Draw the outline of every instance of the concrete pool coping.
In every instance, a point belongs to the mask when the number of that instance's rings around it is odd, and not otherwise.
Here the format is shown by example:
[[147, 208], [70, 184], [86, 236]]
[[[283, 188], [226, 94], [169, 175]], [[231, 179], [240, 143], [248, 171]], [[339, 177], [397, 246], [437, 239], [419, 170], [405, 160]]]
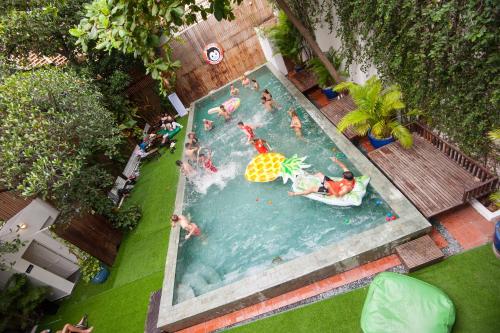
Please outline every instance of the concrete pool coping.
[[[343, 272], [364, 263], [390, 254], [395, 246], [428, 232], [431, 226], [425, 218], [381, 172], [341, 133], [337, 129], [291, 82], [269, 63], [255, 68], [252, 73], [265, 65], [330, 138], [340, 150], [344, 152], [360, 173], [371, 177], [371, 185], [400, 218], [346, 238], [335, 244], [324, 247], [316, 251], [196, 297], [174, 305], [174, 292], [177, 257], [180, 228], [176, 227], [171, 231], [165, 269], [164, 281], [157, 326], [168, 332], [177, 331], [279, 295], [329, 276]], [[185, 185], [185, 177], [179, 176], [175, 209], [175, 213], [182, 213]], [[192, 103], [185, 135], [192, 129], [195, 103], [204, 97]], [[236, 80], [216, 90], [222, 90]]]

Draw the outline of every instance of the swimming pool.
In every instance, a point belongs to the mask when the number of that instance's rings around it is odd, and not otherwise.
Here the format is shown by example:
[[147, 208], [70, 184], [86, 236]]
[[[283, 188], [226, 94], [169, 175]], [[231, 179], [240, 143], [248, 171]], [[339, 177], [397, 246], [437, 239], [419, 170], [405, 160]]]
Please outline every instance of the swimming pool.
[[[202, 173], [191, 182], [181, 183], [176, 212], [190, 216], [203, 232], [203, 237], [184, 241], [184, 232], [172, 232], [169, 249], [159, 326], [178, 329], [214, 315], [272, 296], [278, 289], [285, 290], [322, 276], [329, 271], [339, 271], [347, 269], [361, 261], [369, 260], [388, 252], [394, 243], [425, 231], [429, 225], [410, 203], [334, 127], [322, 118], [320, 113], [278, 73], [266, 65], [250, 74], [261, 84], [261, 89], [268, 88], [282, 108], [270, 113], [265, 111], [260, 102], [260, 94], [236, 83], [240, 91], [241, 106], [233, 113], [233, 120], [227, 123], [215, 116], [207, 114], [207, 110], [230, 98], [228, 86], [196, 102], [188, 126], [196, 132], [203, 146], [214, 151], [213, 162], [220, 170], [216, 174]], [[328, 205], [302, 197], [289, 197], [290, 184], [285, 184], [279, 179], [270, 183], [249, 183], [243, 176], [247, 164], [256, 153], [255, 149], [246, 143], [246, 135], [235, 125], [239, 121], [259, 126], [255, 131], [256, 135], [268, 141], [273, 149], [288, 157], [294, 154], [307, 157], [306, 163], [311, 165], [309, 172], [321, 171], [328, 175], [340, 175], [342, 171], [328, 159], [336, 155], [357, 175], [365, 174], [373, 178], [361, 207], [338, 207]], [[290, 121], [286, 112], [291, 106], [298, 112], [303, 125], [304, 139], [299, 139], [289, 127]], [[209, 132], [203, 131], [202, 118], [214, 120], [215, 128]], [[401, 217], [388, 223], [385, 218], [388, 212]], [[373, 253], [370, 258], [362, 258], [365, 253]], [[185, 311], [193, 313], [190, 317]], [[316, 265], [309, 265], [316, 260]]]

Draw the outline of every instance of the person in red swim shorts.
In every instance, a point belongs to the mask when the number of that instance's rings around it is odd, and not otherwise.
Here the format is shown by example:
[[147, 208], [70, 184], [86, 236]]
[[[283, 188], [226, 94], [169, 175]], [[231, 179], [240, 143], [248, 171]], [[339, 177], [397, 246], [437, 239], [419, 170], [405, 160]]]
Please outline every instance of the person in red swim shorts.
[[253, 141], [252, 142], [257, 151], [262, 154], [263, 153], [268, 153], [271, 149], [269, 145], [265, 140], [259, 138], [255, 138], [251, 140]]
[[186, 240], [190, 238], [192, 236], [196, 236], [196, 237], [201, 235], [201, 231], [199, 227], [194, 223], [191, 222], [186, 216], [182, 215], [177, 215], [173, 214], [171, 218], [171, 223], [172, 227], [174, 227], [179, 223], [182, 229], [183, 229], [189, 233], [185, 236]]

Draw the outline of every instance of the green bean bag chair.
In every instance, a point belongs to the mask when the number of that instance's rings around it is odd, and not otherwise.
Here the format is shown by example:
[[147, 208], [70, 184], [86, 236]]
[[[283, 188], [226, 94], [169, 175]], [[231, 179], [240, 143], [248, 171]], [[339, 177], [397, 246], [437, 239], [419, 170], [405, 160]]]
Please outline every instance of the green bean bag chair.
[[445, 293], [435, 286], [408, 276], [394, 273], [384, 272], [378, 275], [370, 285], [361, 316], [361, 328], [364, 333], [450, 333], [455, 320], [455, 311], [453, 303]]
[[171, 139], [178, 133], [181, 131], [181, 127], [177, 127], [171, 131], [165, 130], [167, 129], [162, 129], [157, 132], [157, 134], [162, 135], [168, 134], [168, 138]]

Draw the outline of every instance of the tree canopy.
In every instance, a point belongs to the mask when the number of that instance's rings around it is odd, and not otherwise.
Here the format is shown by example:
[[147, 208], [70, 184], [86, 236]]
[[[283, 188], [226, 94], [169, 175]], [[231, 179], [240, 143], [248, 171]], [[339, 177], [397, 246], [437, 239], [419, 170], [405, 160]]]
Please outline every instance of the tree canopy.
[[205, 5], [193, 0], [160, 1], [142, 0], [95, 0], [85, 6], [85, 16], [76, 27], [70, 30], [71, 34], [78, 38], [77, 44], [81, 45], [83, 51], [87, 52], [90, 43], [95, 42], [95, 49], [109, 51], [115, 49], [127, 54], [131, 54], [142, 59], [147, 71], [153, 78], [162, 82], [160, 86], [162, 93], [172, 89], [175, 82], [175, 71], [180, 68], [181, 62], [172, 59], [172, 50], [169, 43], [180, 30], [212, 14], [219, 20], [226, 19], [230, 20], [234, 18], [231, 6], [234, 3], [240, 4], [242, 0], [210, 0]]
[[1, 1], [0, 6], [0, 52], [7, 56], [12, 56], [20, 58], [25, 58], [28, 53], [32, 52], [50, 56], [58, 54], [62, 54], [71, 60], [76, 55], [75, 50], [75, 45], [76, 39], [69, 34], [68, 30], [79, 22], [82, 16], [83, 4], [88, 1], [82, 0], [60, 0], [56, 1], [48, 0], [37, 0], [33, 1], [15, 0], [10, 1]]
[[111, 184], [111, 177], [99, 164], [100, 156], [113, 157], [117, 152], [116, 148], [121, 139], [112, 113], [102, 106], [102, 94], [97, 91], [89, 80], [75, 75], [74, 71], [66, 71], [56, 68], [46, 68], [27, 72], [19, 72], [4, 79], [0, 86], [0, 164], [1, 173], [0, 186], [17, 190], [26, 196], [37, 195], [54, 203], [63, 215], [93, 209], [95, 202]]

